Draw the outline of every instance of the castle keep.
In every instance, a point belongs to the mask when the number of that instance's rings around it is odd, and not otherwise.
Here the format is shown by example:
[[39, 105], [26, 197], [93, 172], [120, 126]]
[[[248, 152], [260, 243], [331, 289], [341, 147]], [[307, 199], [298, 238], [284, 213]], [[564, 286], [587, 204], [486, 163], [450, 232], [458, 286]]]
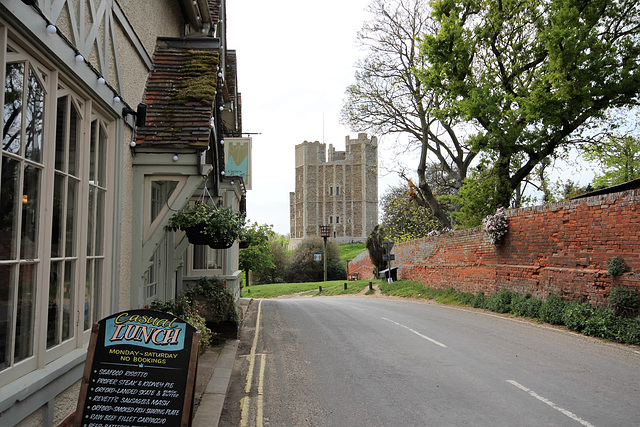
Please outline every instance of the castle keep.
[[332, 236], [339, 243], [364, 242], [378, 221], [377, 137], [368, 138], [366, 134], [360, 133], [356, 139], [345, 138], [346, 151], [337, 151], [330, 143], [327, 157], [326, 144], [317, 142], [304, 142], [295, 146], [295, 192], [290, 192], [290, 226], [291, 240], [290, 247], [295, 247], [304, 237], [319, 236], [319, 225], [332, 225]]

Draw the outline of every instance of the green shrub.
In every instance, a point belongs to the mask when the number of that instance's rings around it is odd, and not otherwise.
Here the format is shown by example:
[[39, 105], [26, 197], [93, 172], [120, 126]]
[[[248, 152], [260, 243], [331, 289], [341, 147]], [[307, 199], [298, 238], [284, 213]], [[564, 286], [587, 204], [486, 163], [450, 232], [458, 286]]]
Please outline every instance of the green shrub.
[[632, 345], [640, 345], [640, 317], [633, 318], [619, 318], [619, 328], [616, 340], [620, 342]]
[[[229, 291], [226, 286], [226, 282], [220, 279], [213, 277], [201, 277], [196, 283], [189, 286], [184, 292], [184, 296], [189, 300], [200, 310], [200, 314], [209, 322], [216, 322], [228, 321], [239, 322], [239, 318], [233, 295]], [[198, 303], [192, 301], [197, 301]]]
[[621, 325], [620, 318], [614, 314], [612, 310], [606, 307], [599, 307], [594, 311], [593, 315], [586, 320], [584, 328], [582, 332], [586, 335], [597, 337], [609, 340], [615, 340], [620, 334], [620, 327]]
[[539, 310], [542, 303], [541, 301], [535, 298], [529, 293], [523, 295], [515, 292], [512, 295], [510, 312], [517, 316], [521, 316], [533, 318], [538, 318], [539, 314]]
[[200, 338], [199, 353], [202, 354], [210, 347], [211, 341], [215, 334], [206, 326], [205, 319], [200, 315], [198, 311], [193, 305], [191, 300], [190, 300], [182, 294], [175, 299], [165, 302], [158, 300], [153, 301], [149, 307], [150, 309], [164, 312], [172, 314], [182, 319], [197, 329], [201, 334]]
[[492, 311], [499, 313], [506, 313], [510, 312], [511, 308], [511, 300], [514, 292], [506, 289], [503, 289], [498, 293], [491, 296], [487, 298], [486, 303], [486, 308]]
[[629, 271], [629, 269], [624, 259], [619, 256], [615, 256], [607, 261], [607, 270], [609, 275], [614, 277], [622, 274]]
[[616, 286], [609, 292], [609, 306], [617, 316], [631, 316], [635, 315], [640, 305], [640, 300], [634, 290], [626, 288], [622, 286]]
[[542, 305], [542, 301], [536, 298], [530, 297], [524, 301], [523, 306], [524, 304], [524, 316], [531, 318], [536, 319], [540, 317], [540, 309]]
[[486, 299], [483, 291], [479, 291], [475, 296], [472, 301], [471, 304], [474, 308], [485, 308]]
[[463, 292], [459, 293], [458, 298], [460, 305], [472, 305], [473, 299], [474, 301], [474, 296], [472, 293], [468, 292]]
[[566, 303], [560, 296], [551, 294], [547, 298], [540, 308], [539, 315], [540, 320], [551, 324], [558, 325], [563, 324], [563, 318], [564, 310]]
[[590, 304], [577, 301], [573, 301], [565, 306], [563, 317], [563, 321], [566, 327], [579, 332], [583, 330], [585, 327], [589, 318], [593, 316], [594, 312], [594, 308]]
[[525, 308], [526, 310], [525, 304], [527, 299], [531, 298], [531, 294], [528, 293], [524, 295], [514, 292], [511, 297], [510, 313], [517, 316], [525, 316]]

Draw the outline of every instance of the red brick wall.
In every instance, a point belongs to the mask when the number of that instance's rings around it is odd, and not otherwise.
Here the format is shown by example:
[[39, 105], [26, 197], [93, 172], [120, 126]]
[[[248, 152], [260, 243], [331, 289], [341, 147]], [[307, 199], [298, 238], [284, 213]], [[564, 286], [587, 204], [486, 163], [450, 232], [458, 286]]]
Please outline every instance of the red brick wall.
[[[398, 267], [398, 278], [417, 280], [430, 287], [439, 288], [453, 287], [460, 291], [477, 292], [481, 290], [487, 295], [509, 289], [543, 298], [552, 293], [561, 295], [567, 299], [585, 299], [595, 304], [604, 304], [611, 287], [620, 284], [632, 287], [640, 294], [640, 189], [630, 191], [507, 211], [509, 230], [502, 244], [495, 247], [480, 228], [458, 231], [445, 235], [424, 238], [395, 245], [392, 251], [396, 258], [392, 265]], [[366, 251], [349, 263], [349, 273], [359, 272], [361, 278], [373, 279], [373, 267]], [[615, 256], [622, 256], [632, 271], [616, 278], [607, 276], [606, 261]]]

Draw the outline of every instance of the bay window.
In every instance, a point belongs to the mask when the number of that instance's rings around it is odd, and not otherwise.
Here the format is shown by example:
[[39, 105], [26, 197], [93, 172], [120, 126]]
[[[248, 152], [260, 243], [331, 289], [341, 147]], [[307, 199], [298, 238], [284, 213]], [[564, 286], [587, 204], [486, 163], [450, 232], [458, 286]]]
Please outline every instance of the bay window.
[[111, 227], [105, 219], [113, 217], [113, 172], [115, 122], [61, 72], [44, 62], [44, 58], [35, 58], [13, 40], [0, 33], [0, 46], [4, 51], [0, 71], [4, 86], [2, 94], [3, 126], [0, 170], [1, 182], [0, 205], [0, 386], [86, 344], [92, 324], [105, 314], [103, 303], [108, 297], [109, 272], [106, 266], [111, 245], [105, 238]]

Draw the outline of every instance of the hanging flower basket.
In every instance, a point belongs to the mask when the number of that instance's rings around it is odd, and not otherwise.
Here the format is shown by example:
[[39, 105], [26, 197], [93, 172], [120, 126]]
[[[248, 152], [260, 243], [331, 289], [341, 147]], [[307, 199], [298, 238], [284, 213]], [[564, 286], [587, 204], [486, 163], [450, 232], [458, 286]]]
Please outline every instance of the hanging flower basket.
[[182, 230], [186, 232], [189, 242], [193, 244], [208, 245], [213, 248], [218, 249], [226, 249], [232, 246], [233, 242], [238, 238], [241, 230], [244, 225], [244, 216], [242, 213], [233, 211], [230, 207], [217, 207], [211, 206], [205, 203], [197, 203], [173, 214], [166, 227], [167, 230]]
[[208, 235], [204, 234], [205, 227], [203, 223], [199, 225], [185, 228], [184, 230], [186, 234], [188, 240], [191, 244], [200, 245], [209, 245], [211, 239]]
[[226, 239], [222, 236], [218, 235], [216, 236], [210, 236], [210, 238], [208, 242], [207, 241], [208, 246], [212, 248], [213, 249], [226, 249], [230, 248], [233, 244], [234, 243], [234, 239], [229, 240], [229, 238]]

